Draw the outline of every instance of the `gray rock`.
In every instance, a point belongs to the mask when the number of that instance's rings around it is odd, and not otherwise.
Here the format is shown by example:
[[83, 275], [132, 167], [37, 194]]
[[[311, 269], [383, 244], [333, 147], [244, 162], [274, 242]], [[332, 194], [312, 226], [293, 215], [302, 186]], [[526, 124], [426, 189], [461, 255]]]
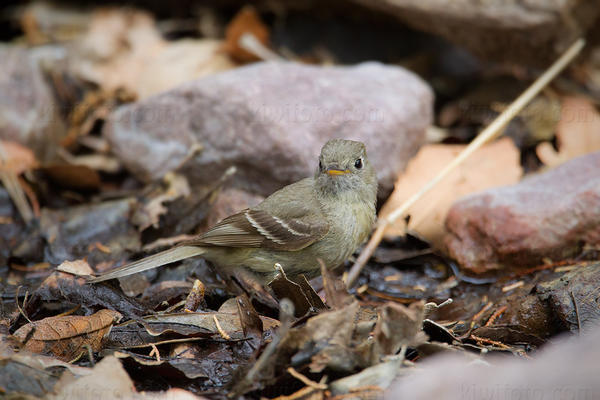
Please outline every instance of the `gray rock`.
[[13, 249], [18, 246], [24, 235], [24, 227], [21, 221], [16, 216], [18, 215], [15, 207], [8, 193], [4, 187], [0, 186], [0, 217], [3, 221], [0, 224], [0, 266], [7, 265], [7, 261], [11, 257]]
[[597, 327], [587, 335], [569, 338], [564, 337], [533, 354], [532, 359], [525, 359], [518, 357], [488, 357], [483, 360], [468, 361], [462, 356], [450, 353], [424, 360], [418, 364], [419, 368], [413, 373], [406, 373], [393, 384], [385, 394], [384, 399], [400, 399], [423, 400], [435, 399], [456, 400], [483, 399], [600, 399], [600, 381], [598, 377], [598, 359], [600, 355], [600, 327]]
[[43, 209], [40, 220], [41, 233], [48, 243], [45, 253], [45, 260], [54, 264], [59, 264], [66, 260], [74, 260], [84, 258], [93, 266], [105, 261], [120, 261], [140, 249], [141, 245], [140, 235], [136, 228], [130, 223], [129, 219], [135, 204], [133, 200], [125, 198], [101, 203], [81, 205], [59, 210]]
[[446, 218], [447, 235], [444, 240], [449, 253], [464, 268], [476, 273], [505, 268], [526, 268], [543, 262], [544, 258], [559, 260], [574, 256], [587, 244], [591, 246], [600, 246], [600, 151], [589, 155], [577, 158], [547, 172], [523, 180], [519, 184], [487, 190], [461, 199], [452, 206]]
[[44, 161], [52, 159], [55, 154], [55, 150], [61, 138], [65, 135], [66, 131], [50, 86], [46, 81], [42, 69], [41, 63], [50, 61], [64, 56], [64, 50], [57, 47], [42, 47], [31, 50], [21, 47], [0, 45], [0, 139], [15, 141], [27, 146], [33, 150], [38, 158]]
[[519, 1], [491, 0], [351, 0], [367, 7], [381, 10], [392, 15], [413, 28], [439, 35], [454, 43], [466, 48], [478, 56], [495, 61], [506, 62], [527, 63], [532, 65], [545, 66], [552, 61], [576, 39], [583, 36], [597, 24], [600, 13], [597, 0], [566, 1], [562, 0], [525, 0]]
[[[404, 69], [375, 63], [367, 63], [352, 67], [321, 67], [290, 63], [258, 63], [188, 83], [140, 102], [121, 107], [113, 113], [107, 122], [104, 132], [116, 154], [131, 171], [144, 180], [156, 179], [185, 163], [182, 170], [193, 183], [213, 181], [232, 165], [239, 167], [233, 185], [264, 196], [285, 185], [314, 173], [320, 148], [328, 139], [338, 137], [365, 141], [370, 158], [377, 168], [383, 194], [390, 192], [397, 175], [424, 141], [424, 133], [432, 118], [432, 91], [421, 79]], [[188, 158], [190, 150], [197, 143], [204, 148], [199, 154]]]

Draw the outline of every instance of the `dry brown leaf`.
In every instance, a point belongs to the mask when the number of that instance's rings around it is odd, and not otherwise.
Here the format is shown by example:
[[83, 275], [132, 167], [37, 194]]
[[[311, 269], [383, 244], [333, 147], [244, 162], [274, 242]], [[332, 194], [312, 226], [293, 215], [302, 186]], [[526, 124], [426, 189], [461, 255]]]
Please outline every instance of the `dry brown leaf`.
[[[440, 248], [443, 238], [445, 217], [452, 204], [460, 197], [496, 186], [508, 185], [518, 182], [522, 175], [522, 169], [520, 165], [520, 153], [510, 138], [502, 138], [496, 142], [486, 145], [474, 153], [458, 168], [449, 175], [408, 210], [407, 215], [410, 215], [409, 229], [417, 232]], [[396, 182], [394, 191], [380, 212], [380, 218], [384, 219], [390, 213], [432, 179], [466, 147], [462, 145], [429, 144], [423, 147], [410, 162], [405, 171]], [[405, 234], [405, 221], [401, 218], [386, 230], [386, 236], [397, 236]]]
[[16, 142], [10, 141], [0, 141], [0, 170], [8, 171], [16, 175], [18, 175], [37, 166], [37, 162], [33, 151], [26, 147]]
[[89, 345], [93, 351], [99, 351], [104, 340], [108, 335], [113, 324], [121, 319], [121, 314], [112, 310], [104, 309], [90, 316], [68, 316], [50, 317], [24, 325], [15, 332], [14, 336], [21, 340], [24, 349], [36, 353], [52, 355], [64, 361], [68, 361], [78, 358], [83, 352], [87, 351], [84, 346]]
[[[144, 320], [149, 324], [144, 328], [152, 335], [158, 336], [164, 332], [162, 329], [153, 329], [151, 324], [161, 324], [165, 326], [169, 324], [194, 326], [215, 334], [220, 333], [215, 321], [216, 317], [221, 330], [231, 337], [243, 337], [243, 331], [237, 307], [237, 300], [228, 304], [232, 307], [235, 307], [235, 312], [231, 313], [221, 312], [191, 312], [155, 315], [144, 317]], [[279, 325], [278, 321], [262, 315], [260, 318], [263, 324], [263, 331], [273, 329]]]
[[380, 313], [373, 335], [376, 343], [374, 358], [372, 363], [378, 363], [380, 356], [396, 354], [402, 346], [416, 345], [424, 342], [426, 337], [422, 330], [422, 326], [424, 315], [424, 302], [420, 301], [411, 304], [407, 307], [401, 304], [390, 302], [381, 306]]
[[319, 296], [314, 291], [308, 282], [304, 279], [305, 284], [301, 284], [301, 278], [296, 282], [289, 280], [279, 264], [276, 265], [280, 272], [268, 285], [278, 299], [288, 298], [294, 306], [294, 312], [296, 317], [303, 317], [306, 313], [317, 310], [325, 310], [327, 308]]
[[75, 379], [62, 377], [54, 388], [56, 395], [50, 395], [45, 398], [52, 400], [77, 399], [89, 399], [93, 398], [102, 399], [117, 399], [140, 400], [164, 399], [173, 400], [201, 400], [206, 398], [196, 396], [192, 393], [182, 389], [174, 388], [160, 392], [137, 392], [134, 383], [131, 379], [119, 360], [119, 358], [124, 358], [122, 353], [116, 352], [115, 355], [111, 355], [104, 358], [92, 369], [88, 375]]
[[118, 359], [114, 356], [110, 355], [101, 360], [91, 371], [89, 375], [73, 380], [74, 379], [62, 378], [56, 385], [57, 397], [49, 396], [50, 399], [65, 399], [94, 398], [110, 398], [133, 399], [138, 398], [132, 381]]
[[41, 168], [45, 172], [52, 182], [61, 187], [77, 190], [95, 190], [99, 188], [101, 183], [101, 178], [97, 171], [83, 165], [61, 164], [51, 164]]
[[79, 51], [74, 58], [72, 65], [74, 71], [79, 77], [98, 84], [102, 90], [109, 93], [121, 89], [136, 95], [140, 99], [171, 88], [184, 82], [235, 67], [226, 54], [220, 51], [223, 42], [210, 39], [194, 40], [165, 41], [161, 36], [152, 17], [146, 12], [114, 8], [95, 12], [92, 17], [89, 30], [80, 42]]
[[188, 39], [170, 42], [144, 67], [136, 81], [136, 92], [139, 98], [144, 98], [179, 85], [185, 82], [234, 68], [235, 65], [228, 55], [222, 52], [223, 43], [221, 40], [207, 39], [196, 40]]
[[164, 191], [152, 198], [145, 204], [136, 210], [132, 218], [132, 222], [137, 226], [140, 232], [152, 226], [158, 228], [160, 220], [160, 216], [166, 214], [168, 210], [162, 203], [173, 201], [180, 197], [186, 197], [190, 195], [191, 191], [187, 178], [185, 176], [173, 173], [167, 173], [163, 179], [167, 186]]
[[65, 4], [59, 5], [59, 3], [40, 1], [38, 2], [24, 3], [20, 20], [21, 27], [28, 45], [37, 46], [49, 43], [53, 43], [70, 41], [83, 33], [89, 24], [89, 13], [83, 10], [75, 9]]
[[556, 166], [573, 158], [600, 150], [600, 114], [589, 99], [582, 97], [566, 97], [562, 99], [560, 120], [556, 128], [556, 134], [558, 149], [558, 153], [553, 147], [551, 143], [547, 142], [540, 143], [537, 147], [536, 152], [541, 161], [548, 166]]
[[345, 284], [341, 278], [337, 276], [329, 269], [327, 269], [324, 263], [320, 262], [321, 271], [323, 286], [326, 296], [326, 303], [333, 309], [340, 309], [352, 303], [354, 298], [348, 291]]
[[147, 62], [165, 46], [164, 42], [155, 26], [154, 19], [147, 13], [139, 11], [119, 9], [104, 9], [94, 12], [91, 19], [88, 31], [79, 44], [79, 50], [73, 64], [76, 73], [81, 77], [97, 84], [108, 93], [124, 87], [135, 94], [135, 83], [137, 78]]
[[73, 261], [65, 261], [59, 265], [56, 269], [56, 271], [64, 272], [78, 276], [91, 276], [94, 272], [86, 260], [75, 260]]
[[260, 17], [254, 8], [250, 6], [246, 6], [240, 10], [236, 16], [232, 19], [226, 28], [224, 49], [235, 60], [241, 62], [250, 62], [259, 60], [255, 54], [251, 53], [240, 47], [239, 42], [240, 38], [246, 34], [251, 34], [260, 42], [267, 47], [269, 40], [269, 32], [267, 26], [261, 21]]
[[196, 279], [194, 282], [192, 289], [188, 294], [185, 301], [184, 308], [185, 312], [195, 312], [200, 308], [206, 306], [205, 293], [205, 286], [200, 280]]

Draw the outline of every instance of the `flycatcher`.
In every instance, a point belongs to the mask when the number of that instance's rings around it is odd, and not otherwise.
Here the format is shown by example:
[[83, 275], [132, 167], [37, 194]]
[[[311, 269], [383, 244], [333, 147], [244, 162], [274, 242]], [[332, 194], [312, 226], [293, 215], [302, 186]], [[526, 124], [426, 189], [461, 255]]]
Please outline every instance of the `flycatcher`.
[[336, 139], [326, 142], [321, 151], [318, 167], [314, 176], [289, 185], [275, 192], [258, 205], [227, 217], [203, 234], [173, 248], [142, 259], [90, 279], [92, 283], [125, 276], [191, 257], [200, 255], [210, 261], [227, 274], [244, 270], [264, 285], [278, 274], [274, 264], [279, 263], [287, 275], [292, 277], [301, 274], [312, 277], [319, 273], [321, 267], [316, 259], [321, 259], [328, 268], [335, 268], [345, 261], [369, 235], [376, 217], [377, 180], [375, 170], [369, 162], [364, 144], [356, 141]]

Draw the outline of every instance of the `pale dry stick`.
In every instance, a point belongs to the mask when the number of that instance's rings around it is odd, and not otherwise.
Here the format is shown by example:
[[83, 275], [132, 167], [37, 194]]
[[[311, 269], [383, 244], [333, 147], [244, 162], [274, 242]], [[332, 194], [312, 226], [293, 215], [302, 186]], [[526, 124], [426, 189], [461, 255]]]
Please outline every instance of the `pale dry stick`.
[[417, 201], [434, 187], [467, 158], [484, 144], [500, 134], [503, 128], [547, 85], [577, 56], [585, 44], [585, 40], [580, 38], [568, 48], [554, 64], [550, 67], [530, 86], [516, 99], [489, 125], [453, 160], [433, 179], [426, 184], [423, 188], [408, 199], [385, 218], [379, 222], [377, 227], [371, 238], [353, 265], [348, 275], [347, 282], [348, 289], [354, 285], [362, 269], [373, 253], [383, 238], [386, 227], [392, 224], [400, 217]]
[[[0, 170], [0, 180], [10, 196], [23, 220], [27, 223], [34, 217], [33, 212], [26, 198], [22, 188], [18, 180], [18, 176], [10, 170]], [[6, 163], [8, 157], [2, 143], [0, 143], [0, 165]]]
[[249, 33], [244, 33], [238, 41], [238, 45], [243, 49], [252, 54], [265, 61], [286, 61], [286, 59], [273, 51], [261, 43], [253, 34]]
[[293, 367], [289, 367], [288, 366], [287, 371], [290, 375], [299, 380], [307, 386], [308, 386], [314, 389], [325, 390], [329, 387], [326, 384], [320, 383], [315, 382], [311, 380], [304, 375], [295, 370]]

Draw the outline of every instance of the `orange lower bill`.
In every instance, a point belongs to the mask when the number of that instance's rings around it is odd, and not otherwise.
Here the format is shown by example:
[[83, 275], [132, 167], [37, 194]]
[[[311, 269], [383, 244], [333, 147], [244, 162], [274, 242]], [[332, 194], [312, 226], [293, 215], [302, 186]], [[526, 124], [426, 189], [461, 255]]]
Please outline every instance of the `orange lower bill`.
[[326, 171], [328, 172], [327, 173], [332, 176], [337, 175], [344, 175], [350, 172], [349, 170], [344, 170], [330, 169]]

